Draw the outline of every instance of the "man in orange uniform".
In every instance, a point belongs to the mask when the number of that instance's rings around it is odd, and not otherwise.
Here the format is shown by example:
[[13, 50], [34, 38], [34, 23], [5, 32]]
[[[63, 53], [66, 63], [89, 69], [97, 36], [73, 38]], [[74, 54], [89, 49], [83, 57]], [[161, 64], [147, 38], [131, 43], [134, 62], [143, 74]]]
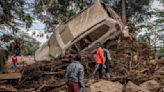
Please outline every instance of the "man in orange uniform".
[[96, 60], [96, 65], [95, 69], [93, 73], [94, 78], [97, 70], [98, 70], [99, 75], [99, 79], [102, 79], [102, 71], [103, 65], [105, 61], [104, 52], [100, 42], [97, 43], [97, 47]]

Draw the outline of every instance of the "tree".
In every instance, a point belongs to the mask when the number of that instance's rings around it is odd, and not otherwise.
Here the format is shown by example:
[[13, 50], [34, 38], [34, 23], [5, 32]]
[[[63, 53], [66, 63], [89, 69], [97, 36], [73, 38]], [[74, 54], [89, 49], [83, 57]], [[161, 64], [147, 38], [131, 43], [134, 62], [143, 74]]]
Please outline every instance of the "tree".
[[36, 50], [39, 48], [40, 43], [35, 41], [29, 42], [30, 41], [26, 41], [21, 47], [21, 55], [34, 55]]
[[127, 22], [126, 15], [126, 5], [125, 7], [126, 3], [125, 4], [126, 0], [121, 0], [121, 14], [122, 16], [121, 17], [124, 24], [125, 26], [126, 24], [126, 20]]
[[0, 39], [2, 43], [3, 42], [4, 43], [0, 44], [1, 45], [5, 45], [2, 47], [8, 50], [11, 55], [15, 54], [18, 55], [33, 55], [35, 52], [39, 47], [40, 43], [35, 40], [35, 39], [31, 37], [27, 34], [23, 32], [21, 34], [19, 31], [19, 36], [14, 36], [10, 34], [3, 34], [3, 37], [2, 35]]
[[[139, 35], [138, 38], [140, 40], [148, 42], [153, 46], [154, 46], [155, 51], [161, 49], [159, 48], [164, 48], [163, 46], [164, 38], [164, 27], [163, 29], [164, 21], [163, 23], [164, 19], [163, 21], [164, 16], [164, 12], [161, 10], [155, 10], [153, 16], [154, 14], [154, 18], [155, 20], [146, 22], [141, 24], [137, 26], [140, 34], [141, 32], [142, 34], [143, 35]], [[156, 16], [156, 19], [155, 18]], [[143, 38], [145, 39], [142, 39]]]
[[31, 26], [32, 22], [32, 18], [30, 14], [30, 13], [27, 12], [29, 8], [30, 4], [31, 3], [27, 1], [29, 0], [0, 0], [0, 27], [1, 29], [5, 27], [4, 26], [10, 27], [14, 32], [17, 28], [17, 26], [25, 25], [27, 29], [28, 28]]
[[[108, 2], [121, 17], [123, 21], [124, 24], [129, 26], [130, 32], [132, 32], [136, 31], [135, 26], [135, 25], [140, 23], [144, 21], [146, 18], [150, 17], [151, 13], [151, 12], [148, 11], [150, 7], [151, 3], [151, 0], [109, 0], [109, 2]], [[109, 3], [112, 2], [112, 4]]]
[[[49, 29], [50, 29], [57, 26], [57, 25], [66, 20], [73, 15], [77, 13], [81, 10], [85, 8], [89, 5], [93, 4], [96, 0], [60, 0], [35, 0], [35, 15], [37, 15], [38, 19], [39, 19], [45, 23], [48, 30]], [[116, 12], [123, 18], [123, 22], [124, 22], [126, 26], [127, 23], [129, 27], [130, 26], [131, 29], [134, 28], [134, 25], [143, 21], [145, 17], [142, 15], [147, 15], [148, 5], [149, 7], [150, 0], [100, 0], [107, 4], [111, 5]]]
[[35, 8], [34, 12], [37, 17], [46, 24], [47, 30], [57, 26], [57, 25], [63, 23], [61, 22], [65, 21], [72, 16], [77, 13], [81, 10], [85, 8], [87, 6], [91, 4], [92, 0], [35, 0]]

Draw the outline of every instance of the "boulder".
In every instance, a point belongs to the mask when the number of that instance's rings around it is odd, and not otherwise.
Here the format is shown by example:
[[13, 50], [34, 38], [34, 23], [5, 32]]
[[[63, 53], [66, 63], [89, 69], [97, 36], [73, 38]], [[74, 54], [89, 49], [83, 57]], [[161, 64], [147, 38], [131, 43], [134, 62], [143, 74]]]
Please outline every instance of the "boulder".
[[100, 80], [102, 81], [96, 82], [96, 83], [91, 85], [90, 88], [90, 92], [122, 92], [123, 91], [123, 87], [122, 84], [118, 83], [119, 82], [115, 83], [110, 81], [104, 80]]
[[150, 80], [145, 82], [141, 84], [140, 83], [140, 87], [144, 88], [152, 92], [156, 92], [160, 87], [160, 85], [157, 81], [153, 80]]
[[130, 81], [129, 81], [126, 87], [126, 92], [150, 92], [150, 91], [135, 84]]

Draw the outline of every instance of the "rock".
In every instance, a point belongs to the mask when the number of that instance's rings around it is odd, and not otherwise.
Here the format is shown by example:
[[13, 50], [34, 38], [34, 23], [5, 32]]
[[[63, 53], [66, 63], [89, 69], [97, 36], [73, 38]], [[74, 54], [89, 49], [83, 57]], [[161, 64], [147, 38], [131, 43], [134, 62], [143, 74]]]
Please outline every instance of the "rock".
[[158, 91], [160, 92], [164, 92], [164, 88], [163, 88]]
[[122, 92], [123, 91], [123, 87], [122, 84], [118, 83], [119, 82], [115, 83], [110, 81], [102, 80], [96, 83], [91, 85], [90, 88], [90, 92], [109, 92], [110, 89], [110, 92]]
[[139, 86], [138, 86], [130, 81], [129, 81], [126, 87], [126, 92], [150, 92], [150, 91]]
[[153, 80], [150, 80], [145, 82], [141, 84], [140, 83], [140, 87], [144, 88], [152, 92], [156, 92], [160, 87], [159, 83], [157, 81]]

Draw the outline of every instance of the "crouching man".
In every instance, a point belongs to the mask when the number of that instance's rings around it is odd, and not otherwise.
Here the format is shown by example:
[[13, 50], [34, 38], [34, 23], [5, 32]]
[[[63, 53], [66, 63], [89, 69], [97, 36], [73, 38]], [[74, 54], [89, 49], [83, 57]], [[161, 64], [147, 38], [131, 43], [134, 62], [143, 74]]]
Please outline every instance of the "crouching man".
[[74, 61], [70, 64], [68, 65], [65, 76], [65, 80], [68, 87], [68, 92], [84, 92], [84, 83], [83, 85], [84, 77], [84, 70], [83, 66], [80, 61], [81, 61], [81, 56], [80, 55], [76, 55], [74, 58]]

